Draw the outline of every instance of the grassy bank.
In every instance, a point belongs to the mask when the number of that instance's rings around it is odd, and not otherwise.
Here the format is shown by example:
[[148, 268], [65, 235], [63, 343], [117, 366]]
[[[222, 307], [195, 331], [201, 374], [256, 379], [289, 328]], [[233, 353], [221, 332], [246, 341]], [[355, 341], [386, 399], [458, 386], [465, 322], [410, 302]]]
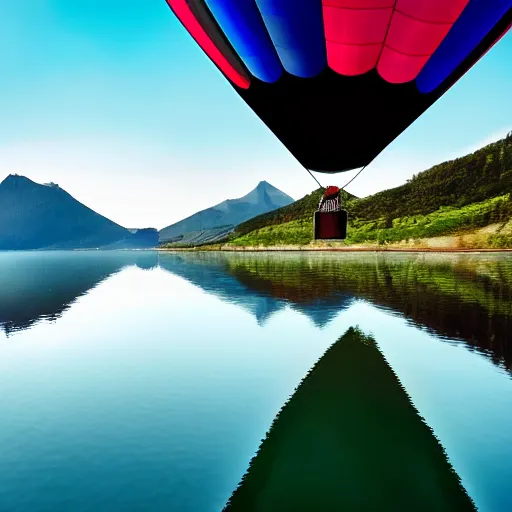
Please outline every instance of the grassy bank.
[[[312, 219], [305, 218], [268, 226], [254, 230], [244, 235], [234, 238], [228, 242], [227, 246], [238, 247], [308, 246], [343, 247], [359, 246], [409, 248], [494, 249], [512, 249], [512, 199], [510, 193], [459, 208], [451, 207], [441, 207], [436, 211], [426, 215], [405, 216], [389, 220], [384, 218], [368, 221], [357, 219], [350, 220], [347, 240], [343, 243], [325, 244], [314, 244], [313, 239], [313, 228]], [[427, 239], [433, 239], [433, 244], [429, 243]], [[445, 237], [444, 241], [439, 239]]]

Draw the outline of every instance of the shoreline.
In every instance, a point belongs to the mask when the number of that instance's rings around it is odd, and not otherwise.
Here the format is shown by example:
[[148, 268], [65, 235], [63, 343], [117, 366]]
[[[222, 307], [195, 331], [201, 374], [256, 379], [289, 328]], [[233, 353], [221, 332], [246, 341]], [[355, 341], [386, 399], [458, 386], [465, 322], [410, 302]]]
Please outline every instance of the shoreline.
[[255, 245], [239, 245], [226, 241], [193, 247], [176, 246], [172, 247], [159, 247], [155, 249], [164, 251], [239, 252], [343, 252], [351, 253], [358, 252], [368, 252], [426, 253], [503, 253], [512, 252], [511, 243], [504, 244], [500, 247], [490, 243], [490, 235], [503, 234], [512, 237], [512, 220], [506, 228], [500, 223], [491, 224], [475, 230], [448, 234], [426, 238], [418, 238], [386, 243], [379, 243], [372, 241], [357, 243], [348, 243], [340, 241], [318, 240], [302, 244]]
[[371, 247], [337, 248], [294, 247], [283, 247], [275, 248], [267, 247], [263, 248], [257, 247], [243, 247], [237, 248], [231, 247], [227, 248], [203, 249], [199, 247], [193, 248], [177, 248], [153, 248], [158, 252], [338, 252], [343, 253], [372, 252], [387, 253], [391, 252], [402, 253], [512, 253], [512, 249], [466, 248], [375, 248]]

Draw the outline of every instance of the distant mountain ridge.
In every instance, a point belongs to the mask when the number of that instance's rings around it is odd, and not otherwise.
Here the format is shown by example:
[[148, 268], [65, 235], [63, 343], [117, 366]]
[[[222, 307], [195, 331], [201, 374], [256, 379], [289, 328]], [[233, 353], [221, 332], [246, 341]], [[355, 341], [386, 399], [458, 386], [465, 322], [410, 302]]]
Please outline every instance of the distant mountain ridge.
[[155, 247], [158, 243], [158, 235], [155, 229], [138, 230], [134, 233], [101, 215], [79, 202], [64, 190], [54, 183], [38, 184], [26, 177], [13, 174], [7, 177], [0, 184], [0, 250], [61, 249], [75, 249], [100, 248], [114, 244], [121, 244], [124, 248], [139, 247]]
[[205, 209], [159, 231], [160, 242], [185, 242], [190, 238], [196, 243], [202, 240], [210, 240], [218, 235], [209, 231], [213, 229], [217, 231], [221, 228], [224, 235], [237, 225], [256, 216], [278, 209], [294, 202], [292, 198], [266, 181], [261, 181], [256, 188], [241, 198], [235, 199], [229, 199], [209, 208]]

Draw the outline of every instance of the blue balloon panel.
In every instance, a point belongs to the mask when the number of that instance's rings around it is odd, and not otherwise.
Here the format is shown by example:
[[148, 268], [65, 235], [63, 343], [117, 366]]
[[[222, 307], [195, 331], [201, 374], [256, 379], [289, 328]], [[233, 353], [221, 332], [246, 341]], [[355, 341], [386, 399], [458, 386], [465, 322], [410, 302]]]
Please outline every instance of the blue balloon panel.
[[312, 77], [320, 73], [327, 66], [326, 53], [326, 45], [323, 24], [322, 3], [318, 0], [255, 0], [260, 11], [266, 27], [285, 70], [296, 76], [306, 78]]
[[507, 12], [512, 6], [512, 0], [471, 0], [444, 40], [426, 64], [417, 78], [417, 86], [422, 93], [428, 93], [437, 89], [477, 46]]
[[278, 80], [282, 74], [283, 69], [278, 56], [263, 22], [261, 15], [254, 0], [206, 0], [207, 5], [227, 38], [246, 66], [253, 75], [263, 81], [272, 83]]

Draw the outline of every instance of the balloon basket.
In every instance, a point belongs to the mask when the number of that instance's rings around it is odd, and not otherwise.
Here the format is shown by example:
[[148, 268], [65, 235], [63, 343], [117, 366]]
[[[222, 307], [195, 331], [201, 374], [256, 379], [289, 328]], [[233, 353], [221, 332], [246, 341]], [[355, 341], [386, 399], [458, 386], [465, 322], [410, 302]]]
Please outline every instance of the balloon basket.
[[330, 212], [316, 211], [314, 215], [314, 236], [315, 240], [345, 240], [347, 234], [348, 216], [347, 211], [343, 210]]

